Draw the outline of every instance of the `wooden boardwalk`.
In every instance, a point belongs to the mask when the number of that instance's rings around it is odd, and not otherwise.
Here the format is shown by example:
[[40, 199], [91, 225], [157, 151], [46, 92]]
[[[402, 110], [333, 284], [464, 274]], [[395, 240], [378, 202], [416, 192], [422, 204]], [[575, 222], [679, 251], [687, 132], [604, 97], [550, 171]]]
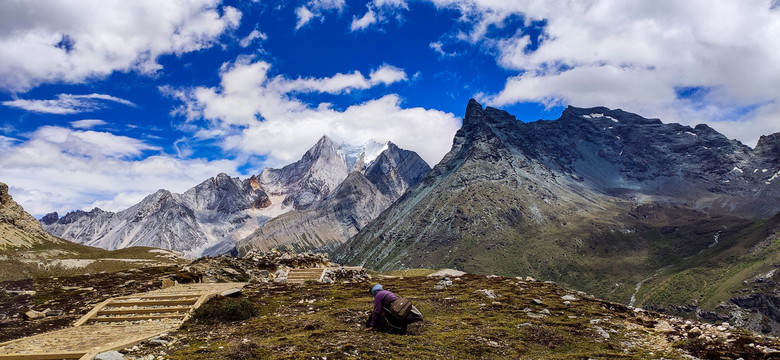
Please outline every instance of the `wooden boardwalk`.
[[126, 348], [164, 333], [177, 329], [191, 315], [193, 311], [210, 298], [228, 289], [243, 287], [247, 283], [201, 283], [180, 285], [154, 291], [109, 299], [99, 304], [91, 311], [75, 323], [73, 327], [6, 342], [0, 344], [0, 360], [92, 359], [101, 352]]
[[321, 281], [324, 271], [328, 268], [301, 268], [299, 269], [290, 269], [287, 274], [287, 279], [288, 283], [297, 284], [302, 284], [308, 281]]

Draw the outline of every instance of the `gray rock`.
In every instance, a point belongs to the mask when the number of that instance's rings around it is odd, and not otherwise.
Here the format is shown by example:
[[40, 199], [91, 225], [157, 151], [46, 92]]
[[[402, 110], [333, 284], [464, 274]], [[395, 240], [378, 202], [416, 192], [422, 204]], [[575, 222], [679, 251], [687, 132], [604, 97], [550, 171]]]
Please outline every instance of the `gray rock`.
[[241, 274], [240, 272], [232, 268], [222, 268], [222, 271], [229, 274], [233, 275], [238, 276]]
[[536, 299], [532, 299], [532, 303], [536, 305], [542, 305], [544, 304], [542, 300], [538, 299], [534, 298]]
[[42, 312], [48, 317], [53, 316], [57, 316], [61, 315], [63, 311], [61, 310], [60, 310], [47, 309]]
[[702, 335], [703, 332], [702, 331], [699, 327], [695, 326], [688, 331], [689, 337], [694, 338], [698, 337], [698, 336]]
[[596, 330], [597, 334], [604, 338], [605, 339], [609, 339], [610, 337], [609, 333], [608, 333], [602, 328], [597, 326], [593, 328]]
[[262, 277], [268, 277], [269, 275], [269, 271], [264, 269], [265, 270], [262, 270], [258, 271], [258, 275]]
[[576, 296], [568, 294], [563, 296], [562, 295], [561, 299], [567, 301], [576, 301], [580, 299], [576, 297]]
[[125, 356], [121, 353], [117, 351], [107, 351], [109, 352], [104, 352], [97, 355], [94, 359], [97, 360], [123, 360]]
[[166, 345], [170, 342], [168, 341], [157, 337], [154, 338], [149, 340], [148, 343], [153, 346], [161, 346]]
[[552, 313], [547, 309], [543, 309], [538, 313], [545, 315], [549, 315]]
[[34, 320], [41, 319], [46, 317], [46, 313], [34, 310], [30, 310], [26, 312], [25, 311], [24, 315], [26, 319], [30, 320]]
[[476, 293], [480, 293], [490, 299], [495, 299], [498, 297], [492, 289], [482, 289], [474, 291]]

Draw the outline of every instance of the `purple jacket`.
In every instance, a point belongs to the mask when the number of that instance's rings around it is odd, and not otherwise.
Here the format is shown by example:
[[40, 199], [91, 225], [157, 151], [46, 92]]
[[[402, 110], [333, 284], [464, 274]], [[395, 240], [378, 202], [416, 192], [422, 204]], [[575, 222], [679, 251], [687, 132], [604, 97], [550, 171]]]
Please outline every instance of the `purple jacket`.
[[374, 304], [373, 315], [371, 319], [370, 327], [375, 327], [378, 319], [382, 312], [384, 307], [389, 307], [392, 302], [398, 299], [397, 295], [387, 290], [380, 290], [374, 298]]

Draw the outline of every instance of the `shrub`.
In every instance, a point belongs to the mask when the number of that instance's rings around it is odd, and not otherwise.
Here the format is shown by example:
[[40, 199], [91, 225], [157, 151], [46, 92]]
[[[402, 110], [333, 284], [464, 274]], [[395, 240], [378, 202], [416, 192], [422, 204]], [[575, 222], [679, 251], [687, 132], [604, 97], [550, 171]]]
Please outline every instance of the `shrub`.
[[220, 298], [213, 299], [204, 304], [194, 312], [193, 319], [199, 323], [205, 323], [228, 322], [246, 320], [257, 315], [258, 311], [254, 304], [253, 304], [245, 298]]

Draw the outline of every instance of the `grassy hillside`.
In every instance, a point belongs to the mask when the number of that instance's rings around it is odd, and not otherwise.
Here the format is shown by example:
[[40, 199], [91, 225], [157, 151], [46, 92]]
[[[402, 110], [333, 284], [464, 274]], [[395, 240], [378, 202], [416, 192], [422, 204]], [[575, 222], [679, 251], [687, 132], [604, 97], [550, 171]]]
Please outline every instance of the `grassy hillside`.
[[[453, 280], [453, 286], [441, 291], [431, 290], [438, 279], [424, 277], [386, 278], [382, 280], [385, 287], [411, 299], [425, 316], [425, 321], [410, 326], [409, 335], [404, 336], [362, 331], [372, 300], [367, 292], [368, 282], [327, 285], [310, 283], [303, 287], [277, 284], [249, 284], [241, 298], [216, 298], [207, 303], [183, 329], [163, 338], [171, 345], [164, 348], [150, 344], [128, 352], [130, 356], [158, 355], [162, 353], [172, 359], [371, 359], [404, 358], [429, 359], [572, 359], [605, 358], [641, 359], [654, 358], [681, 359], [690, 357], [728, 359], [762, 359], [770, 356], [758, 348], [762, 346], [777, 347], [775, 340], [759, 338], [740, 330], [715, 331], [701, 337], [687, 333], [694, 327], [709, 329], [713, 327], [647, 312], [637, 312], [625, 306], [588, 297], [550, 283], [525, 281], [509, 278], [466, 275]], [[490, 290], [497, 296], [494, 300], [485, 295], [485, 290]], [[576, 300], [563, 300], [566, 295], [573, 296]]]
[[187, 260], [170, 251], [145, 247], [133, 247], [111, 251], [83, 245], [60, 239], [53, 241], [48, 241], [44, 239], [27, 247], [0, 247], [0, 281], [17, 280], [32, 278], [70, 276], [93, 273], [118, 271], [148, 266], [156, 266], [187, 263]]
[[780, 280], [780, 273], [774, 270], [780, 265], [780, 213], [774, 218], [755, 222], [737, 232], [721, 232], [718, 238], [718, 243], [703, 250], [699, 253], [681, 260], [645, 282], [637, 294], [637, 305], [650, 304], [664, 306], [687, 304], [697, 304], [702, 308], [713, 309], [720, 303], [734, 297], [747, 295], [758, 292], [767, 292], [766, 287], [773, 287], [771, 282]]

